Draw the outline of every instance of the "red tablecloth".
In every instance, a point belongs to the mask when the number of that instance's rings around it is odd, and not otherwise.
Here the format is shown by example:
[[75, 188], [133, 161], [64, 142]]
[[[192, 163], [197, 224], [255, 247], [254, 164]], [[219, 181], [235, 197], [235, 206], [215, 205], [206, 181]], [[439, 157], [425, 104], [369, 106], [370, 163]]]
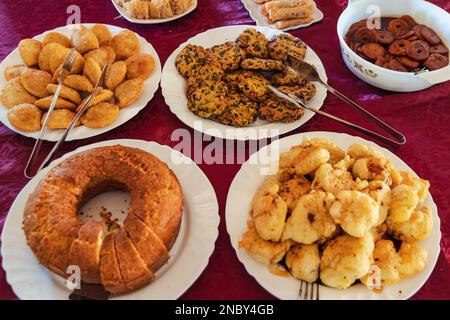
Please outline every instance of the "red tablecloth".
[[[369, 86], [355, 77], [345, 66], [340, 55], [338, 40], [336, 33], [336, 23], [339, 15], [346, 5], [346, 0], [317, 0], [317, 4], [325, 15], [324, 21], [305, 29], [291, 32], [300, 37], [316, 51], [324, 63], [330, 83], [405, 134], [409, 140], [404, 147], [390, 149], [404, 160], [421, 176], [430, 180], [432, 195], [439, 209], [443, 235], [439, 260], [430, 278], [414, 298], [419, 299], [450, 299], [450, 199], [449, 195], [450, 163], [450, 110], [450, 81], [416, 93], [391, 93]], [[174, 49], [189, 38], [208, 29], [227, 25], [254, 24], [239, 0], [199, 0], [198, 7], [194, 12], [176, 21], [159, 25], [139, 25], [130, 23], [118, 16], [110, 0], [41, 0], [0, 1], [0, 58], [2, 59], [15, 48], [20, 40], [66, 24], [67, 17], [66, 10], [69, 5], [76, 4], [81, 8], [81, 23], [96, 22], [117, 25], [137, 32], [153, 44], [163, 64]], [[201, 167], [210, 179], [218, 198], [221, 220], [219, 237], [209, 264], [197, 281], [181, 298], [186, 299], [269, 299], [273, 298], [248, 274], [238, 260], [226, 232], [224, 215], [226, 198], [229, 186], [240, 165], [203, 165]], [[105, 140], [122, 138], [143, 139], [173, 146], [170, 136], [173, 130], [185, 126], [170, 112], [159, 89], [153, 100], [132, 120], [108, 133], [86, 140], [66, 143], [60, 154], [71, 151], [81, 146]], [[15, 197], [27, 182], [22, 173], [25, 162], [31, 151], [34, 140], [16, 134], [0, 123], [0, 229]], [[332, 95], [328, 95], [323, 109], [357, 122], [365, 126], [370, 124]], [[323, 130], [349, 133], [355, 135], [353, 131], [319, 116], [314, 118], [304, 126], [291, 133]], [[0, 299], [13, 299], [17, 298], [6, 281], [4, 272], [0, 267]], [[436, 0], [434, 2], [450, 12], [450, 1]], [[48, 151], [51, 144], [45, 143], [43, 149]]]

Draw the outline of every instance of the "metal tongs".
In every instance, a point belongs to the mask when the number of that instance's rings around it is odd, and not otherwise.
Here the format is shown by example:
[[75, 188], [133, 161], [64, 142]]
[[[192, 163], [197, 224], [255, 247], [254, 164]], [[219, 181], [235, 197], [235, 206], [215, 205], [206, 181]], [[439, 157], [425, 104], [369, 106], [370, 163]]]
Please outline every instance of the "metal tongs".
[[88, 107], [100, 88], [100, 86], [104, 81], [107, 65], [105, 65], [95, 86], [93, 92], [86, 97], [81, 105], [77, 108], [77, 112], [73, 119], [67, 128], [40, 165], [34, 175], [29, 172], [33, 165], [39, 152], [46, 127], [49, 117], [56, 104], [65, 76], [70, 70], [76, 57], [73, 48], [68, 54], [63, 64], [59, 78], [59, 84], [58, 86], [44, 122], [40, 133], [24, 170], [24, 175], [30, 179], [40, 171], [48, 163], [59, 148], [65, 141], [70, 131], [75, 125], [84, 112]]
[[290, 93], [285, 94], [272, 86], [269, 86], [270, 90], [280, 97], [292, 103], [298, 107], [317, 113], [350, 127], [367, 135], [380, 140], [391, 145], [397, 145], [397, 146], [405, 144], [406, 140], [405, 136], [375, 116], [329, 85], [321, 79], [315, 67], [293, 56], [289, 55], [286, 61], [287, 65], [302, 76], [308, 81], [316, 81], [349, 105], [356, 110], [360, 112], [368, 118], [372, 122], [389, 134], [392, 138], [387, 137], [348, 121], [323, 111], [306, 106], [304, 102], [298, 97]]

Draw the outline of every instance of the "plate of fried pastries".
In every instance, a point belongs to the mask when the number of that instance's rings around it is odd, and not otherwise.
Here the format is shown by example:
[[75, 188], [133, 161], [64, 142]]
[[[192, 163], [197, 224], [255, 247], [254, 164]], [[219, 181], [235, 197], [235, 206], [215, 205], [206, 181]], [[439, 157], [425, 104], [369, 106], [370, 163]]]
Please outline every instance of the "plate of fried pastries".
[[207, 135], [221, 138], [241, 140], [253, 140], [273, 137], [294, 130], [309, 120], [315, 113], [300, 109], [288, 102], [275, 96], [269, 89], [269, 85], [275, 86], [281, 91], [294, 94], [303, 99], [308, 106], [317, 109], [321, 108], [327, 93], [325, 88], [307, 81], [300, 75], [285, 65], [284, 61], [289, 53], [314, 65], [323, 79], [327, 79], [324, 67], [316, 53], [297, 37], [270, 28], [241, 25], [216, 28], [199, 34], [179, 46], [166, 61], [162, 74], [161, 85], [164, 98], [171, 111], [185, 124]]
[[440, 222], [436, 206], [429, 192], [430, 183], [413, 172], [409, 166], [388, 150], [361, 138], [340, 133], [322, 132], [308, 132], [287, 137], [276, 141], [254, 154], [243, 165], [231, 184], [226, 203], [226, 225], [233, 246], [239, 259], [246, 269], [268, 292], [281, 299], [299, 299], [300, 282], [319, 283], [319, 299], [408, 299], [422, 287], [432, 272], [440, 252]]
[[101, 24], [85, 24], [60, 27], [29, 39], [22, 39], [17, 48], [6, 57], [0, 65], [0, 121], [12, 130], [25, 136], [36, 138], [57, 87], [61, 66], [71, 47], [75, 48], [77, 57], [68, 76], [65, 78], [59, 98], [49, 120], [45, 140], [56, 141], [75, 115], [77, 110], [88, 94], [92, 92], [104, 66], [108, 64], [103, 86], [95, 95], [89, 107], [80, 119], [80, 123], [69, 133], [67, 140], [75, 140], [95, 136], [113, 129], [128, 121], [144, 108], [153, 97], [158, 87], [161, 74], [161, 64], [157, 53], [151, 44], [132, 31], [114, 26]]
[[[29, 246], [22, 226], [27, 203], [40, 188], [44, 180], [52, 173], [54, 168], [63, 165], [85, 166], [79, 157], [97, 153], [102, 150], [113, 150], [116, 160], [109, 159], [112, 170], [122, 173], [126, 162], [134, 166], [139, 163], [136, 170], [158, 176], [160, 186], [147, 184], [153, 193], [164, 185], [161, 171], [155, 166], [149, 166], [149, 162], [141, 161], [143, 152], [156, 158], [169, 168], [181, 187], [183, 195], [183, 212], [176, 239], [168, 252], [168, 259], [155, 273], [150, 283], [138, 286], [139, 281], [134, 281], [134, 288], [110, 296], [110, 299], [155, 300], [162, 299], [177, 299], [191, 286], [204, 270], [213, 251], [218, 234], [219, 217], [217, 200], [213, 187], [204, 173], [191, 159], [165, 145], [141, 140], [121, 139], [100, 142], [79, 148], [54, 161], [35, 176], [22, 190], [11, 207], [1, 237], [1, 254], [3, 258], [2, 264], [6, 274], [6, 279], [20, 299], [33, 300], [66, 300], [72, 292], [66, 286], [64, 278], [50, 271], [41, 264]], [[107, 222], [109, 229], [104, 231], [104, 239], [99, 241], [101, 247], [107, 246], [107, 237], [127, 226], [127, 219], [136, 214], [133, 203], [140, 203], [139, 196], [133, 198], [131, 189], [128, 196], [121, 192], [110, 190], [122, 190], [116, 180], [116, 187], [109, 189], [93, 198], [90, 196], [78, 210], [78, 218], [82, 224]], [[134, 238], [132, 244], [122, 248], [122, 254], [116, 253], [119, 264], [123, 261], [126, 268], [114, 279], [123, 279], [142, 267], [135, 263], [126, 262], [137, 250], [141, 256], [140, 265], [144, 260], [145, 252], [157, 252], [148, 235]], [[57, 237], [46, 238], [47, 251], [51, 252], [65, 241]], [[80, 230], [80, 237], [69, 244], [72, 253], [84, 233]], [[71, 214], [67, 212], [60, 220], [60, 226], [70, 220], [66, 217]], [[161, 200], [175, 189], [163, 192], [159, 189]], [[96, 260], [88, 259], [74, 264], [80, 266]], [[86, 244], [95, 239], [90, 232], [91, 238], [84, 238]], [[59, 248], [60, 256], [66, 256], [67, 252]], [[130, 150], [131, 158], [127, 159], [125, 149]], [[115, 263], [105, 263], [105, 269], [110, 268]], [[164, 215], [164, 219], [168, 220], [167, 210], [163, 209]], [[108, 285], [103, 277], [102, 281], [108, 291]], [[85, 174], [77, 170], [74, 174]], [[118, 238], [113, 241], [117, 247]], [[97, 252], [93, 246], [91, 252]], [[133, 233], [130, 228], [126, 232]], [[85, 228], [85, 235], [89, 234]], [[58, 208], [57, 203], [52, 204]], [[106, 257], [100, 253], [101, 258]], [[147, 195], [147, 199], [153, 199]], [[57, 231], [53, 229], [56, 236]]]
[[181, 18], [196, 9], [197, 5], [197, 0], [112, 0], [112, 2], [117, 11], [127, 20], [134, 23], [143, 24], [155, 24], [169, 22]]
[[286, 31], [307, 27], [315, 23], [319, 22], [324, 18], [324, 14], [319, 10], [314, 0], [241, 0], [251, 17], [257, 24], [259, 26], [271, 27], [279, 30]]

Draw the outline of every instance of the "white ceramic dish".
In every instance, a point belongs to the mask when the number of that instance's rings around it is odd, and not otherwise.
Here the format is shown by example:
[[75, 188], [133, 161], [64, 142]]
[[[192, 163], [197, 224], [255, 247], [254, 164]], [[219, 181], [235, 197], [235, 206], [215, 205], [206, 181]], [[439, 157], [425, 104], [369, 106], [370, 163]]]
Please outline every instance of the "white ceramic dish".
[[[66, 139], [67, 141], [83, 139], [99, 135], [109, 131], [123, 124], [138, 114], [148, 103], [153, 97], [158, 88], [161, 75], [161, 64], [157, 52], [149, 42], [137, 34], [141, 47], [142, 52], [150, 54], [155, 59], [155, 69], [151, 75], [144, 83], [144, 88], [143, 92], [136, 102], [129, 106], [120, 110], [118, 119], [108, 126], [97, 129], [89, 128], [82, 126], [73, 128]], [[0, 63], [0, 90], [6, 83], [3, 73], [6, 67], [17, 64], [25, 64], [21, 58], [17, 48], [16, 48]], [[19, 130], [10, 123], [7, 117], [7, 113], [8, 109], [4, 106], [0, 104], [0, 121], [13, 131], [18, 133], [27, 137], [37, 138], [40, 131], [32, 132], [27, 132]], [[71, 25], [50, 30], [34, 37], [36, 39], [42, 41], [47, 33], [52, 32], [58, 32], [64, 34], [70, 38], [71, 34]], [[57, 141], [65, 130], [47, 130], [44, 140], [53, 141]], [[110, 25], [106, 25], [110, 31], [114, 35], [126, 29]], [[83, 24], [88, 27], [95, 25], [91, 23]]]
[[438, 33], [444, 44], [448, 47], [450, 46], [450, 30], [449, 25], [450, 17], [449, 13], [435, 5], [423, 0], [349, 0], [349, 6], [342, 12], [337, 24], [337, 29], [342, 55], [345, 63], [352, 73], [353, 73], [362, 80], [376, 87], [387, 90], [399, 92], [410, 92], [417, 91], [428, 88], [435, 84], [450, 80], [450, 65], [444, 68], [430, 72], [426, 72], [417, 74], [412, 73], [395, 71], [380, 67], [362, 58], [352, 51], [344, 41], [344, 37], [350, 26], [357, 21], [367, 18], [373, 15], [376, 10], [380, 10], [380, 17], [398, 17], [404, 15], [410, 15], [420, 24], [424, 24], [428, 26]]
[[[176, 299], [186, 291], [199, 276], [207, 265], [214, 248], [218, 233], [219, 218], [217, 201], [214, 190], [208, 179], [197, 165], [190, 159], [169, 147], [152, 142], [123, 139], [102, 142], [82, 147], [53, 162], [30, 181], [19, 194], [11, 207], [5, 222], [1, 238], [1, 252], [3, 267], [6, 273], [6, 278], [16, 295], [22, 299], [30, 299], [59, 300], [68, 298], [70, 291], [65, 287], [63, 279], [50, 272], [38, 262], [31, 250], [26, 243], [25, 235], [22, 229], [22, 222], [24, 207], [28, 197], [39, 182], [51, 168], [66, 158], [76, 153], [97, 147], [119, 144], [130, 147], [138, 148], [153, 154], [166, 163], [175, 173], [182, 187], [184, 198], [184, 209], [182, 222], [179, 234], [175, 243], [170, 252], [171, 259], [161, 269], [157, 271], [155, 280], [147, 286], [128, 294], [115, 297], [115, 299]], [[108, 193], [104, 197], [104, 205], [114, 213], [114, 199], [105, 199]], [[98, 212], [98, 208], [91, 209]]]
[[184, 12], [180, 14], [172, 16], [173, 17], [162, 19], [139, 19], [128, 16], [125, 10], [120, 6], [118, 4], [116, 0], [112, 0], [113, 5], [120, 14], [123, 17], [130, 22], [140, 24], [158, 24], [167, 22], [175, 20], [180, 18], [190, 13], [196, 9], [198, 4], [196, 0], [192, 0], [191, 6]]
[[[279, 152], [275, 152], [276, 148], [268, 153], [270, 145], [263, 148], [256, 153], [243, 165], [231, 184], [227, 198], [226, 207], [226, 226], [233, 246], [236, 251], [238, 258], [244, 266], [249, 274], [254, 277], [259, 284], [278, 299], [297, 299], [300, 286], [300, 282], [291, 277], [283, 277], [272, 274], [266, 265], [252, 259], [244, 249], [240, 249], [238, 245], [243, 233], [247, 230], [246, 222], [249, 218], [252, 198], [266, 177], [261, 172], [262, 165], [257, 163], [260, 156], [271, 154], [273, 172], [277, 171], [279, 153], [287, 151], [294, 145], [299, 145], [305, 136], [313, 138], [317, 137], [329, 139], [345, 150], [353, 143], [362, 143], [371, 145], [381, 150], [393, 163], [399, 170], [411, 170], [406, 163], [389, 151], [361, 138], [340, 133], [324, 132], [308, 132], [300, 134], [292, 135], [274, 142], [279, 144]], [[394, 285], [385, 286], [381, 293], [376, 293], [368, 289], [362, 284], [355, 285], [345, 290], [339, 290], [320, 285], [320, 299], [326, 300], [331, 299], [347, 300], [366, 299], [407, 299], [416, 293], [424, 284], [432, 272], [439, 256], [441, 235], [440, 228], [440, 222], [436, 206], [429, 194], [424, 202], [432, 211], [434, 224], [432, 234], [426, 239], [419, 243], [428, 251], [428, 263], [423, 271]]]
[[[234, 41], [242, 32], [248, 28], [253, 28], [263, 33], [269, 39], [274, 35], [283, 33], [280, 31], [265, 27], [258, 27], [246, 25], [241, 25], [237, 26], [228, 26], [209, 30], [195, 36], [179, 46], [170, 56], [167, 60], [163, 68], [161, 83], [162, 93], [169, 108], [180, 120], [188, 126], [198, 131], [211, 136], [228, 139], [243, 140], [253, 140], [269, 138], [289, 132], [301, 126], [313, 117], [314, 113], [306, 110], [304, 116], [292, 123], [272, 123], [259, 119], [249, 126], [244, 128], [233, 128], [208, 119], [203, 119], [197, 116], [187, 108], [187, 101], [185, 93], [185, 80], [178, 72], [175, 66], [175, 59], [179, 52], [188, 44], [193, 44], [202, 46], [208, 48], [229, 41]], [[305, 58], [306, 61], [312, 64], [317, 68], [322, 80], [327, 81], [326, 73], [323, 65], [317, 54], [308, 46]], [[305, 104], [316, 109], [320, 109], [325, 99], [327, 92], [324, 87], [316, 84], [317, 94]]]
[[[256, 22], [257, 26], [268, 27], [273, 28], [267, 20], [265, 16], [259, 11], [259, 5], [253, 0], [241, 0], [244, 6], [249, 13], [250, 17]], [[317, 6], [315, 2], [314, 3], [315, 7], [314, 11], [312, 15], [313, 20], [306, 24], [301, 24], [283, 29], [280, 31], [288, 31], [307, 27], [311, 25], [321, 21], [324, 17], [323, 13]]]

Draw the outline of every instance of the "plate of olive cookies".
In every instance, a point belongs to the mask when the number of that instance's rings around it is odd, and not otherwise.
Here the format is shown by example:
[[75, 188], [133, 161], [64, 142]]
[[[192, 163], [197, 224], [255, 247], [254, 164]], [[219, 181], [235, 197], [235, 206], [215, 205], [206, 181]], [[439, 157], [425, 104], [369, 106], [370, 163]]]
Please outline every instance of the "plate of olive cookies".
[[76, 59], [69, 74], [65, 78], [60, 95], [48, 123], [44, 140], [56, 141], [72, 120], [83, 101], [93, 90], [103, 68], [107, 65], [105, 80], [77, 125], [69, 134], [67, 140], [78, 140], [98, 135], [113, 129], [133, 118], [153, 97], [158, 87], [161, 75], [161, 64], [157, 53], [151, 44], [132, 31], [114, 26], [102, 24], [83, 24], [60, 27], [28, 39], [21, 40], [18, 45], [0, 64], [0, 121], [13, 131], [28, 137], [37, 138], [44, 118], [56, 91], [61, 67], [70, 48], [75, 48]]
[[188, 126], [207, 135], [226, 139], [245, 140], [256, 140], [264, 138], [272, 138], [291, 131], [306, 123], [315, 113], [298, 108], [275, 95], [269, 89], [270, 85], [276, 87], [281, 91], [294, 94], [303, 99], [308, 106], [317, 109], [321, 108], [327, 93], [325, 88], [312, 82], [308, 82], [300, 75], [285, 65], [284, 61], [289, 53], [314, 65], [317, 69], [322, 79], [327, 79], [324, 67], [317, 54], [300, 39], [287, 33], [265, 27], [239, 25], [212, 29], [197, 35], [179, 46], [167, 60], [163, 69], [161, 82], [162, 92], [166, 103], [177, 117]]

